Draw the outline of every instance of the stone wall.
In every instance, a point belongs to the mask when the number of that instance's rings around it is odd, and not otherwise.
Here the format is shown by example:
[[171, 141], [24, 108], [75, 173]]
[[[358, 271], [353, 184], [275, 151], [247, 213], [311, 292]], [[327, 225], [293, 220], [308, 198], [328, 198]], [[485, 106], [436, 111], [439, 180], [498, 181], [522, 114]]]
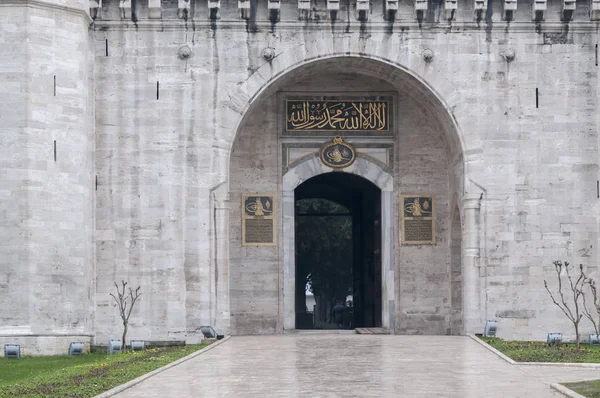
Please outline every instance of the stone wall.
[[281, 154], [279, 138], [277, 96], [273, 95], [262, 103], [259, 110], [249, 115], [232, 150], [230, 168], [230, 207], [229, 247], [231, 311], [231, 332], [237, 334], [256, 334], [281, 332], [283, 327], [279, 309], [280, 289], [280, 247], [282, 239], [281, 234], [276, 237], [278, 246], [242, 246], [241, 209], [242, 195], [256, 193], [276, 194], [276, 210], [277, 230], [281, 232], [281, 195], [280, 191], [281, 169]]
[[0, 142], [3, 154], [0, 158], [0, 219], [2, 235], [0, 246], [0, 344], [23, 341], [25, 354], [50, 353], [66, 353], [70, 341], [90, 341], [94, 333], [94, 270], [93, 237], [95, 210], [93, 193], [94, 185], [93, 61], [88, 27], [90, 20], [86, 13], [69, 2], [19, 2], [7, 1], [0, 5]]
[[[439, 245], [449, 246], [450, 204], [461, 206], [464, 195], [482, 196], [476, 222], [477, 252], [462, 250], [476, 270], [479, 302], [474, 318], [498, 317], [507, 336], [527, 336], [555, 325], [563, 329], [568, 325], [548, 301], [543, 290], [543, 276], [551, 277], [551, 260], [563, 256], [595, 266], [596, 215], [583, 210], [583, 205], [594, 199], [597, 144], [595, 124], [596, 95], [589, 84], [596, 79], [593, 35], [574, 27], [558, 42], [551, 33], [536, 33], [522, 24], [514, 33], [497, 30], [460, 32], [442, 35], [440, 30], [389, 33], [373, 27], [366, 35], [354, 27], [346, 34], [316, 29], [295, 32], [282, 28], [274, 33], [260, 30], [254, 34], [236, 29], [191, 31], [175, 29], [159, 32], [143, 23], [138, 31], [106, 25], [108, 29], [96, 31], [98, 96], [98, 165], [114, 163], [116, 147], [123, 154], [120, 163], [111, 165], [112, 173], [143, 173], [130, 167], [132, 157], [122, 150], [128, 145], [134, 153], [147, 153], [135, 163], [148, 170], [165, 166], [165, 154], [172, 154], [183, 173], [166, 175], [160, 183], [164, 209], [192, 205], [181, 190], [166, 196], [164, 188], [179, 181], [198, 183], [198, 212], [186, 212], [186, 221], [203, 225], [193, 237], [200, 242], [211, 242], [211, 230], [204, 220], [211, 221], [210, 190], [227, 180], [228, 151], [249, 104], [270, 80], [311, 57], [360, 52], [401, 64], [423, 79], [444, 102], [453, 119], [432, 120], [442, 113], [432, 110], [432, 97], [417, 106], [426, 110], [414, 113], [414, 123], [440, 135], [428, 135], [420, 149], [398, 146], [397, 179], [404, 175], [406, 186], [398, 190], [428, 190], [411, 172], [416, 167], [400, 159], [412, 152], [425, 170], [430, 161], [440, 162], [441, 139], [445, 137], [449, 157], [444, 161], [453, 176], [442, 177], [439, 166], [432, 168], [431, 185], [449, 180], [437, 208], [446, 212], [438, 222]], [[449, 322], [450, 300], [430, 297], [427, 288], [418, 293], [403, 288], [402, 273], [413, 273], [425, 282], [438, 279], [398, 265], [397, 290], [406, 307], [398, 310], [398, 329], [413, 333], [428, 330], [440, 333]], [[214, 290], [208, 265], [212, 264], [211, 249], [199, 250], [197, 256], [181, 265], [181, 246], [161, 247], [161, 254], [167, 253], [174, 274], [171, 287], [205, 304]], [[164, 323], [167, 314], [201, 323], [210, 321], [210, 311], [183, 304], [190, 299], [176, 294], [167, 300], [147, 301], [139, 311], [155, 324], [156, 334], [192, 327], [192, 322]], [[115, 274], [98, 287], [104, 301], [111, 281], [119, 274], [156, 275], [153, 266], [140, 266], [126, 256], [111, 254], [97, 263], [106, 275]], [[194, 131], [194, 148], [204, 156], [183, 159], [184, 133]], [[441, 258], [434, 255], [435, 275], [449, 274], [450, 252], [445, 249]], [[274, 291], [266, 292], [269, 319], [264, 330], [276, 330]], [[398, 248], [397, 263], [421, 256], [428, 248]], [[187, 267], [204, 270], [193, 289], [181, 279]], [[236, 185], [228, 202], [232, 222], [236, 222], [240, 188]], [[142, 191], [141, 197], [154, 195], [155, 182], [126, 182]], [[149, 228], [158, 230], [160, 216], [144, 210]], [[456, 122], [461, 150], [449, 138], [448, 125]], [[98, 174], [108, 200], [112, 184], [104, 171]], [[274, 47], [276, 58], [269, 63], [260, 56], [265, 47]], [[193, 55], [185, 60], [177, 57], [180, 46], [189, 45]], [[425, 314], [410, 294], [420, 295], [417, 301], [430, 302], [431, 313]], [[244, 126], [239, 129], [241, 148], [251, 149], [252, 137], [242, 137]], [[128, 226], [111, 244], [118, 246], [129, 240]], [[104, 141], [119, 136], [127, 137], [127, 145], [114, 142], [104, 148]], [[272, 179], [276, 172], [266, 168], [246, 171], [254, 175], [268, 174]], [[254, 162], [235, 153], [233, 166]], [[511, 48], [518, 58], [509, 64], [502, 55]], [[427, 64], [422, 56], [424, 48], [433, 50], [433, 61]], [[408, 319], [411, 310], [419, 327], [410, 328], [402, 319]], [[104, 211], [99, 204], [99, 214], [112, 224], [108, 203]], [[136, 217], [123, 213], [118, 224], [126, 226]], [[592, 245], [590, 255], [579, 256], [579, 249]], [[562, 214], [564, 227], [547, 214]], [[250, 178], [233, 174], [229, 184]], [[142, 257], [151, 255], [143, 246], [136, 248]], [[441, 279], [444, 291], [450, 291], [450, 281]], [[231, 246], [231, 259], [243, 255]], [[168, 152], [156, 137], [171, 143]], [[281, 88], [266, 88], [267, 98]], [[156, 81], [160, 83], [160, 98], [156, 100]], [[119, 257], [121, 265], [115, 269], [112, 258]], [[230, 230], [231, 243], [240, 235]], [[273, 138], [265, 134], [265, 142], [272, 146]], [[237, 274], [229, 279], [240, 287]], [[524, 205], [532, 211], [523, 219]], [[535, 87], [538, 91], [538, 109], [535, 105]], [[270, 180], [261, 190], [274, 187]], [[108, 39], [109, 57], [105, 52]]]
[[395, 179], [398, 214], [396, 225], [401, 226], [400, 195], [413, 194], [432, 195], [435, 202], [435, 245], [401, 245], [401, 231], [398, 232], [395, 244], [399, 300], [396, 304], [398, 332], [404, 334], [449, 334], [451, 301], [450, 294], [450, 231], [449, 152], [447, 143], [437, 124], [437, 116], [423, 105], [407, 99], [404, 93], [399, 92], [398, 116], [397, 120], [398, 130], [395, 145]]
[[[298, 21], [297, 2], [282, 3], [280, 23], [269, 22], [265, 5], [248, 21], [238, 19], [237, 2], [222, 2], [219, 20], [209, 21], [206, 3], [194, 2], [186, 19], [179, 19], [176, 2], [165, 2], [161, 20], [150, 20], [146, 2], [140, 2], [134, 16], [122, 20], [117, 1], [105, 1], [88, 37], [88, 18], [79, 1], [37, 1], [0, 3], [0, 114], [3, 122], [0, 143], [6, 154], [0, 160], [3, 241], [0, 280], [0, 335], [52, 333], [72, 335], [95, 334], [99, 344], [120, 333], [119, 318], [107, 295], [121, 278], [142, 287], [142, 299], [132, 318], [130, 337], [150, 339], [181, 339], [201, 324], [212, 324], [220, 331], [280, 331], [274, 304], [273, 275], [250, 287], [232, 271], [243, 263], [228, 263], [249, 254], [234, 246], [239, 235], [228, 227], [238, 220], [239, 196], [249, 179], [234, 170], [252, 165], [253, 175], [275, 176], [273, 154], [257, 153], [269, 161], [262, 170], [249, 159], [231, 153], [234, 143], [249, 152], [253, 135], [243, 135], [257, 111], [274, 93], [325, 70], [336, 72], [332, 59], [352, 58], [350, 72], [387, 80], [399, 94], [415, 100], [414, 109], [398, 112], [416, 128], [406, 130], [408, 146], [396, 141], [395, 200], [403, 192], [435, 189], [438, 208], [438, 244], [435, 248], [395, 246], [397, 331], [404, 333], [445, 333], [453, 306], [450, 289], [457, 282], [451, 275], [451, 210], [458, 206], [462, 228], [462, 292], [467, 332], [479, 332], [485, 318], [498, 318], [502, 338], [543, 338], [549, 329], [569, 334], [569, 324], [549, 300], [542, 284], [545, 278], [554, 284], [552, 260], [561, 259], [585, 264], [597, 275], [598, 81], [595, 48], [598, 38], [588, 13], [588, 1], [578, 1], [573, 23], [560, 23], [562, 2], [549, 2], [544, 22], [532, 23], [531, 7], [520, 4], [512, 22], [503, 21], [502, 2], [490, 2], [486, 20], [475, 21], [471, 1], [458, 1], [457, 21], [446, 24], [436, 4], [417, 22], [411, 3], [401, 3], [394, 24], [384, 21], [383, 5], [373, 1], [368, 22], [356, 21], [353, 10], [340, 9], [344, 18], [332, 24], [320, 8], [308, 20]], [[265, 327], [252, 327], [247, 317], [237, 317], [230, 329], [230, 308], [261, 315]], [[236, 291], [257, 291], [264, 300], [256, 310], [236, 296]], [[261, 249], [269, 269], [276, 269], [273, 249]], [[431, 263], [431, 274], [421, 273], [420, 257]], [[253, 190], [278, 189], [271, 180]], [[269, 148], [274, 150], [276, 137], [264, 136]], [[269, 61], [262, 56], [271, 47], [274, 57]], [[53, 158], [53, 140], [57, 140], [57, 162]], [[98, 176], [98, 191], [94, 191], [94, 174]], [[423, 283], [412, 286], [410, 276]], [[58, 78], [55, 97], [53, 75]], [[444, 287], [432, 292], [434, 283]]]

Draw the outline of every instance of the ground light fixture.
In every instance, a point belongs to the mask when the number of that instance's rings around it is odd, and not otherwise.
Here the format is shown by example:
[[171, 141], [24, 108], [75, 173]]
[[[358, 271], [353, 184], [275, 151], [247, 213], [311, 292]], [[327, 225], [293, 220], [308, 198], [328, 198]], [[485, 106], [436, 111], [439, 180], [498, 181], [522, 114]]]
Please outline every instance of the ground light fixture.
[[203, 334], [205, 338], [216, 338], [216, 331], [210, 326], [201, 326], [200, 329]]
[[84, 343], [82, 342], [71, 342], [69, 346], [68, 356], [79, 356], [83, 354], [84, 347]]
[[141, 351], [145, 349], [145, 341], [143, 340], [131, 340], [130, 347], [131, 350], [137, 351]]
[[484, 337], [496, 337], [498, 322], [497, 324], [497, 320], [487, 320], [485, 325], [484, 332]]
[[562, 333], [548, 333], [547, 339], [547, 343], [550, 344], [560, 344], [562, 341]]
[[120, 353], [121, 351], [121, 341], [119, 340], [115, 340], [111, 339], [110, 341], [109, 339], [108, 349], [107, 353], [109, 354], [113, 354]]
[[600, 344], [599, 334], [591, 334], [589, 335], [589, 339], [588, 341], [590, 345], [596, 345]]
[[209, 339], [213, 338], [211, 339], [217, 338], [215, 339], [219, 340], [223, 339], [224, 335], [220, 335], [210, 326], [200, 326], [200, 328], [199, 328], [203, 334], [205, 338]]
[[20, 354], [20, 345], [16, 344], [5, 344], [4, 349], [4, 357], [7, 359], [19, 359], [21, 355]]

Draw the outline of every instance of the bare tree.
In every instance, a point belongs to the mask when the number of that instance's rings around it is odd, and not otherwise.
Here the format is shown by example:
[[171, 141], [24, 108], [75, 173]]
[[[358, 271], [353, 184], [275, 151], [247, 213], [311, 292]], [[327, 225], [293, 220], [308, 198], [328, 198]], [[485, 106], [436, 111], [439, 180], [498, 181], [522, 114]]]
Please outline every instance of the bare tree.
[[[580, 265], [580, 274], [574, 284], [571, 275], [568, 262], [561, 263], [563, 261], [554, 261], [553, 263], [555, 267], [558, 283], [558, 293], [560, 300], [560, 304], [555, 298], [551, 291], [550, 291], [546, 280], [544, 280], [544, 285], [555, 305], [557, 305], [573, 324], [576, 336], [576, 347], [579, 348], [579, 324], [583, 316], [579, 307], [579, 300], [580, 296], [583, 296], [583, 286], [585, 279], [585, 275], [583, 272], [583, 264]], [[563, 291], [562, 276], [561, 276], [563, 268], [565, 271], [573, 297], [573, 309], [572, 311], [565, 299]]]
[[598, 295], [596, 284], [594, 280], [585, 276], [585, 280], [584, 283], [588, 285], [592, 295], [593, 300], [593, 304], [596, 314], [592, 316], [592, 312], [588, 308], [586, 300], [586, 296], [587, 295], [583, 294], [583, 313], [593, 324], [596, 335], [600, 335], [600, 301]]
[[122, 319], [124, 328], [122, 338], [122, 351], [125, 351], [126, 345], [126, 336], [128, 329], [128, 322], [133, 308], [136, 302], [141, 295], [139, 292], [141, 286], [139, 286], [133, 291], [130, 286], [129, 291], [129, 296], [126, 292], [126, 287], [128, 283], [122, 280], [122, 288], [120, 289], [116, 282], [114, 284], [117, 292], [117, 296], [111, 293], [110, 294], [113, 298], [119, 308], [120, 315]]

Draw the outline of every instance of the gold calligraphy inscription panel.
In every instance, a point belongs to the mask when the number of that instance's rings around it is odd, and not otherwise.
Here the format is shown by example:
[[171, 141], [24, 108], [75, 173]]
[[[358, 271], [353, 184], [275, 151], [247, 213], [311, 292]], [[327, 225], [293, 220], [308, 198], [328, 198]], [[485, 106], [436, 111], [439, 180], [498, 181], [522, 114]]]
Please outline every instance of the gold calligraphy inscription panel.
[[401, 199], [402, 225], [402, 243], [407, 244], [435, 244], [435, 223], [434, 200], [432, 196], [408, 195], [403, 195]]
[[286, 100], [286, 131], [290, 132], [309, 131], [332, 132], [386, 132], [390, 130], [389, 101], [384, 101], [325, 100]]
[[250, 246], [271, 246], [275, 245], [275, 206], [274, 195], [264, 194], [256, 194], [254, 195], [242, 195], [242, 244]]

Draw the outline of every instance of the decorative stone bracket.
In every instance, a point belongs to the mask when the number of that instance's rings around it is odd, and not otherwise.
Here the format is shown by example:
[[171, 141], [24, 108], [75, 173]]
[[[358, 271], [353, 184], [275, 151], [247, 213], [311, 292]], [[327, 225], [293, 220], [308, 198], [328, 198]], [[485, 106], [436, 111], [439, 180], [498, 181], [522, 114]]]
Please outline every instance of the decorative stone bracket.
[[486, 0], [474, 0], [474, 9], [475, 17], [477, 21], [481, 21], [484, 17], [486, 11], [488, 7], [488, 1]]
[[[548, 0], [532, 0], [532, 19], [537, 22], [544, 20], [548, 5]], [[360, 21], [367, 21], [370, 17], [370, 0], [355, 0], [356, 18]], [[563, 0], [561, 15], [562, 22], [568, 22], [572, 20], [576, 9], [576, 0]], [[399, 0], [384, 0], [384, 18], [388, 21], [394, 21], [399, 7]], [[162, 19], [162, 0], [148, 0], [148, 19]], [[502, 19], [508, 21], [512, 21], [514, 13], [517, 9], [518, 0], [503, 0], [503, 8]], [[270, 21], [277, 23], [280, 19], [281, 0], [267, 0]], [[310, 16], [310, 11], [313, 5], [313, 0], [298, 0], [298, 20], [307, 20]], [[446, 20], [453, 20], [458, 9], [458, 0], [444, 0], [444, 11]], [[190, 18], [191, 2], [196, 0], [177, 0], [178, 8], [178, 18], [183, 19]], [[131, 19], [133, 14], [132, 5], [132, 0], [119, 0], [120, 18], [125, 19]], [[90, 16], [93, 20], [100, 18], [104, 0], [89, 0], [89, 10]], [[238, 0], [239, 18], [244, 19], [249, 19], [251, 10], [251, 0]], [[220, 0], [207, 0], [210, 20], [220, 19]], [[600, 0], [590, 0], [589, 12], [590, 20], [595, 21], [600, 21]], [[337, 20], [337, 14], [340, 8], [340, 0], [326, 0], [330, 20]], [[488, 7], [488, 0], [474, 0], [474, 9], [476, 18], [481, 19]], [[428, 0], [414, 0], [414, 8], [417, 14], [422, 13], [428, 9]]]
[[357, 0], [356, 4], [356, 8], [357, 18], [360, 21], [367, 21], [369, 18], [370, 5], [370, 1], [368, 0]]
[[120, 0], [119, 5], [121, 18], [124, 19], [131, 19], [132, 14], [131, 13], [131, 0]]
[[148, 9], [149, 13], [148, 15], [150, 19], [160, 19], [162, 16], [161, 4], [161, 0], [148, 0]]
[[311, 0], [298, 0], [298, 7], [299, 19], [302, 20], [307, 20], [309, 17], [311, 6]]
[[486, 0], [475, 0], [474, 3], [474, 9], [476, 13], [481, 12], [486, 10], [488, 6], [488, 1]]
[[250, 17], [250, 11], [251, 7], [250, 0], [238, 0], [238, 6], [239, 14], [240, 18], [245, 19], [249, 19]]
[[457, 0], [445, 0], [444, 5], [445, 12], [445, 16], [447, 20], [450, 20], [454, 19], [454, 15], [456, 10], [458, 9], [458, 5]]
[[600, 19], [600, 0], [591, 0], [590, 9], [590, 19], [593, 21], [599, 21]]
[[280, 20], [280, 13], [281, 1], [279, 0], [268, 0], [269, 20], [272, 22], [276, 22]]
[[415, 0], [415, 9], [417, 12], [420, 11], [424, 11], [428, 9], [428, 1], [426, 0]]
[[338, 11], [340, 7], [340, 3], [339, 0], [327, 0], [327, 9], [330, 11]]
[[220, 0], [208, 0], [209, 17], [211, 20], [215, 20], [220, 18], [220, 13], [219, 15], [220, 7]]
[[187, 19], [190, 13], [190, 1], [188, 0], [178, 0], [178, 17], [182, 19]]
[[513, 14], [517, 9], [517, 0], [504, 0], [503, 11], [503, 19], [507, 21], [512, 21], [513, 19]]
[[337, 19], [337, 14], [339, 10], [340, 6], [340, 1], [338, 0], [327, 0], [327, 9], [329, 12], [329, 18], [333, 21]]
[[389, 21], [394, 21], [398, 8], [398, 0], [386, 0], [384, 4], [385, 4], [385, 19]]
[[95, 20], [98, 16], [99, 15], [102, 8], [102, 0], [90, 0], [89, 2], [90, 14], [91, 18]]
[[543, 21], [544, 19], [544, 14], [547, 9], [547, 0], [533, 0], [533, 11], [532, 13], [534, 22], [535, 21]]
[[311, 6], [311, 0], [298, 0], [298, 9], [301, 10], [310, 10]]
[[563, 21], [567, 22], [572, 20], [574, 12], [576, 8], [576, 1], [574, 0], [563, 0], [563, 8], [562, 12], [563, 16]]

